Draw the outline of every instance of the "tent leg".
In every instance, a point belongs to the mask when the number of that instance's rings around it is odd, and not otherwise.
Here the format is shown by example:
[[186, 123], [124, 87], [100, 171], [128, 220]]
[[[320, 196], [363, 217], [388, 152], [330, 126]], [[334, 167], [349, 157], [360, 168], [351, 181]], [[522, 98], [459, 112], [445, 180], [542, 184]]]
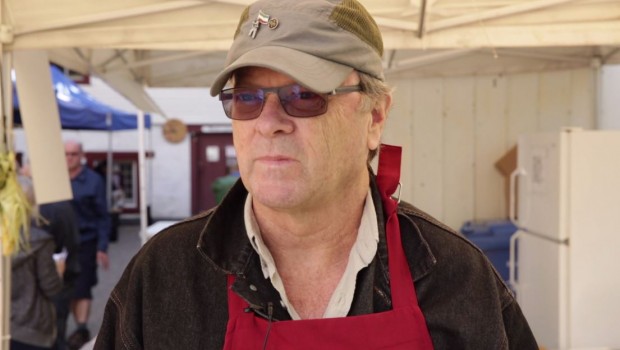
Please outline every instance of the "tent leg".
[[106, 161], [106, 191], [107, 205], [109, 211], [112, 205], [112, 192], [113, 156], [113, 144], [112, 117], [109, 111], [106, 116], [106, 124], [108, 128], [108, 145]]
[[138, 110], [137, 116], [138, 136], [138, 143], [139, 157], [138, 162], [139, 168], [138, 172], [139, 178], [139, 192], [140, 214], [140, 235], [142, 244], [146, 243], [147, 237], [146, 233], [147, 223], [146, 175], [145, 156], [145, 115], [142, 110]]
[[[3, 51], [2, 44], [0, 44], [0, 81], [2, 93], [0, 96], [0, 153], [8, 152], [13, 149], [12, 138], [12, 122], [13, 115], [12, 111], [13, 107], [12, 102], [12, 81], [11, 77], [12, 57], [10, 53]], [[11, 298], [11, 258], [1, 254], [2, 250], [2, 243], [0, 239], [0, 350], [10, 350], [10, 320]]]
[[1, 336], [0, 343], [0, 350], [10, 350], [10, 313], [11, 299], [10, 295], [11, 289], [11, 261], [10, 257], [0, 255], [0, 282], [2, 286], [2, 290], [0, 293], [0, 302], [2, 306], [0, 310], [1, 314], [0, 325]]

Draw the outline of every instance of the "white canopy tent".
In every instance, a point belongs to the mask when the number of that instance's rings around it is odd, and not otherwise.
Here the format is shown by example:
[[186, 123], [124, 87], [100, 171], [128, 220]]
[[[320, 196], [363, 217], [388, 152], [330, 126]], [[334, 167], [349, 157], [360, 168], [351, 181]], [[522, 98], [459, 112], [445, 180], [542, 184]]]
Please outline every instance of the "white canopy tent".
[[[406, 71], [413, 76], [428, 76], [572, 68], [620, 61], [620, 0], [361, 0], [380, 24], [386, 47], [385, 63], [388, 73], [401, 73]], [[145, 0], [135, 1], [111, 0], [103, 2], [68, 0], [2, 0], [3, 10], [0, 38], [6, 50], [47, 49], [52, 61], [83, 73], [95, 73], [107, 81], [123, 76], [149, 86], [209, 86], [213, 76], [221, 67], [240, 13], [250, 0]]]
[[[63, 0], [0, 0], [0, 51], [2, 59], [3, 84], [6, 88], [11, 65], [10, 52], [26, 50], [45, 50], [51, 61], [81, 73], [97, 75], [132, 101], [140, 110], [164, 114], [144, 91], [143, 87], [209, 86], [214, 76], [221, 68], [241, 11], [251, 0], [109, 0], [105, 1]], [[382, 30], [386, 51], [384, 60], [387, 76], [417, 77], [504, 73], [587, 67], [620, 62], [620, 0], [361, 0], [375, 18]], [[1, 334], [8, 334], [8, 314], [0, 323]], [[8, 89], [3, 88], [4, 101], [10, 101]], [[0, 349], [4, 349], [7, 339], [3, 339]], [[4, 102], [4, 111], [10, 110]]]

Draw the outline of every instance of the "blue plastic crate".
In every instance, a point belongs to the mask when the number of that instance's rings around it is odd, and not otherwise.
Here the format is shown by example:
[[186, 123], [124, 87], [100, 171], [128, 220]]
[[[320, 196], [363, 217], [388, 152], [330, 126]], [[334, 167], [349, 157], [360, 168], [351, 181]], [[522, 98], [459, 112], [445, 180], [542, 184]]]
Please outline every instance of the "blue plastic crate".
[[485, 221], [468, 221], [461, 227], [460, 232], [466, 236], [477, 235], [511, 235], [516, 232], [517, 228], [511, 221], [507, 220], [487, 220]]
[[517, 231], [517, 227], [511, 222], [507, 220], [489, 220], [491, 221], [477, 222], [467, 221], [460, 230], [471, 242], [482, 250], [505, 281], [509, 280], [509, 267], [508, 269], [509, 253], [510, 237]]
[[503, 220], [501, 221], [493, 221], [489, 224], [491, 232], [494, 235], [508, 236], [509, 237], [517, 231], [517, 228], [511, 221], [507, 220]]
[[468, 237], [473, 235], [477, 236], [482, 235], [487, 235], [487, 236], [492, 234], [491, 230], [489, 226], [486, 222], [467, 221], [461, 228], [460, 231], [463, 234]]

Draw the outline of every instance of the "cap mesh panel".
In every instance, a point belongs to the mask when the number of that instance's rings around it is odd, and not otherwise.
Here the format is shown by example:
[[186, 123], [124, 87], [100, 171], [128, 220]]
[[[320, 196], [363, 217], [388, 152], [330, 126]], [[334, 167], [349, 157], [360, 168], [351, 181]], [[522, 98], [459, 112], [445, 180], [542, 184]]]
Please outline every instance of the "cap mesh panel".
[[381, 56], [383, 55], [383, 44], [381, 34], [375, 21], [362, 5], [358, 2], [354, 0], [344, 0], [335, 7], [330, 17], [338, 26], [354, 34], [369, 45]]

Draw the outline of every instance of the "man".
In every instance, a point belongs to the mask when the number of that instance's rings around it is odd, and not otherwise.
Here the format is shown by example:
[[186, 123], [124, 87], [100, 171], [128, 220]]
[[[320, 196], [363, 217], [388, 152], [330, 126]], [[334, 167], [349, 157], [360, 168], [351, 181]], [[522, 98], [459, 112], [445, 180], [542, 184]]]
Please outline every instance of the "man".
[[41, 216], [45, 219], [42, 228], [49, 232], [54, 238], [55, 244], [55, 253], [62, 256], [62, 270], [63, 288], [59, 294], [54, 298], [54, 303], [56, 308], [57, 328], [56, 342], [52, 348], [60, 350], [66, 349], [66, 331], [67, 321], [70, 311], [71, 300], [73, 295], [75, 282], [80, 273], [79, 254], [79, 248], [80, 240], [79, 233], [73, 207], [70, 201], [59, 201], [40, 205], [39, 209]]
[[[132, 261], [112, 293], [97, 342], [97, 349], [222, 349], [537, 349], [535, 340], [513, 296], [481, 252], [456, 233], [418, 209], [390, 197], [397, 189], [400, 167], [399, 148], [382, 146], [377, 177], [369, 171], [368, 162], [380, 148], [380, 138], [391, 102], [390, 90], [383, 81], [382, 61], [383, 45], [379, 29], [365, 9], [355, 0], [260, 0], [244, 10], [224, 68], [211, 88], [211, 95], [219, 94], [226, 113], [231, 119], [241, 178], [216, 209], [178, 224], [155, 236]], [[222, 90], [228, 82], [232, 88]]]
[[109, 262], [107, 252], [109, 229], [109, 219], [105, 194], [105, 186], [101, 177], [92, 170], [80, 163], [84, 155], [81, 143], [74, 141], [66, 141], [64, 145], [67, 164], [73, 192], [72, 204], [77, 218], [80, 237], [79, 258], [80, 272], [75, 283], [74, 294], [71, 303], [71, 310], [78, 329], [66, 340], [70, 349], [80, 349], [90, 338], [90, 332], [87, 326], [92, 299], [92, 289], [97, 283], [97, 264], [101, 265], [104, 269], [108, 268]]
[[[120, 184], [120, 172], [115, 168], [112, 173], [112, 177], [110, 181], [111, 188], [110, 199], [106, 198], [106, 203], [109, 203], [110, 227], [109, 242], [116, 242], [118, 239], [118, 234], [120, 223], [120, 215], [122, 212], [123, 206], [123, 202], [125, 198], [125, 194]], [[107, 186], [107, 179], [108, 175], [107, 160], [103, 160], [96, 165], [93, 170], [101, 176], [106, 186]], [[106, 195], [107, 197], [107, 190]]]

